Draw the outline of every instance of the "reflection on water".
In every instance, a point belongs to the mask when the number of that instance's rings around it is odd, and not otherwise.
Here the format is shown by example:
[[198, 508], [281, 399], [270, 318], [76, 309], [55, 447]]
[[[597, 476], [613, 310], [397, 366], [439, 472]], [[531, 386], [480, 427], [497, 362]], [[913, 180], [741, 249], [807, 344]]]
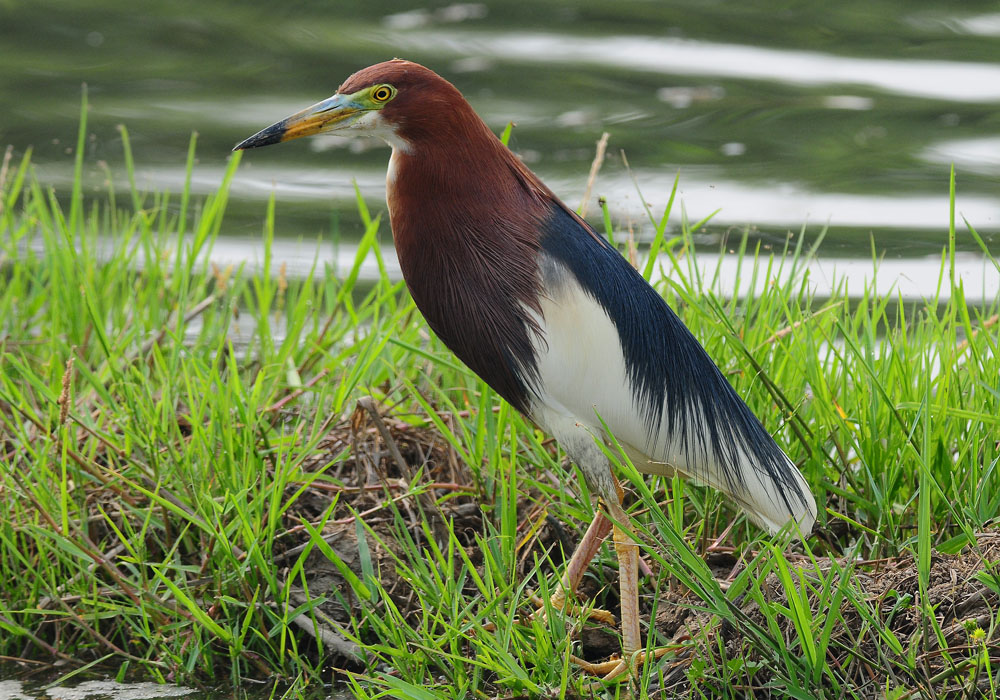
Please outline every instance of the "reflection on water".
[[522, 32], [497, 34], [449, 31], [404, 34], [398, 38], [399, 44], [408, 49], [462, 56], [475, 53], [494, 58], [526, 60], [534, 63], [613, 66], [623, 69], [649, 71], [667, 75], [691, 75], [758, 80], [796, 85], [860, 85], [891, 93], [944, 100], [980, 102], [1000, 101], [1000, 65], [987, 63], [863, 58], [803, 51], [794, 51], [737, 44], [726, 44], [670, 37], [632, 36], [614, 36], [601, 38]]
[[[819, 298], [830, 296], [836, 289], [845, 288], [850, 296], [859, 297], [867, 290], [881, 296], [891, 295], [908, 302], [935, 297], [945, 301], [951, 294], [946, 275], [942, 276], [942, 259], [940, 253], [918, 257], [881, 259], [875, 265], [870, 258], [826, 256], [800, 261], [795, 271], [795, 275], [808, 277], [808, 289]], [[356, 263], [358, 248], [353, 242], [324, 243], [313, 240], [274, 240], [271, 249], [272, 274], [301, 280], [312, 274], [331, 274], [343, 280]], [[693, 267], [703, 279], [719, 278], [717, 292], [725, 297], [756, 295], [767, 283], [787, 281], [792, 272], [791, 262], [772, 266], [772, 278], [756, 277], [758, 287], [749, 289], [750, 276], [745, 273], [754, 265], [752, 257], [733, 254], [695, 253], [688, 266], [670, 274], [695, 274]], [[231, 236], [217, 239], [211, 251], [201, 254], [201, 263], [209, 262], [223, 269], [232, 266], [247, 274], [259, 274], [267, 257], [261, 238]], [[963, 281], [965, 298], [971, 305], [991, 301], [1000, 293], [1000, 273], [995, 264], [975, 254], [958, 253], [954, 262], [956, 276]], [[361, 283], [373, 283], [383, 272], [374, 254], [370, 253], [359, 263], [357, 278]], [[402, 280], [402, 272], [393, 247], [385, 242], [379, 247], [385, 272], [394, 281]], [[780, 264], [781, 243], [768, 245], [762, 252], [764, 260], [774, 253]], [[104, 251], [97, 249], [98, 256], [109, 254], [112, 244], [109, 240]], [[663, 268], [654, 274], [653, 283], [662, 281]], [[42, 242], [35, 242], [36, 253], [42, 250]], [[646, 264], [640, 254], [639, 269]]]
[[946, 164], [953, 163], [963, 171], [980, 173], [986, 175], [995, 175], [1000, 174], [1000, 136], [982, 138], [940, 142], [927, 148], [921, 155], [927, 162]]
[[[855, 297], [862, 295], [867, 285], [880, 296], [892, 295], [906, 301], [921, 300], [939, 294], [942, 301], [951, 297], [946, 275], [943, 288], [938, 290], [942, 267], [941, 256], [881, 260], [876, 267], [870, 258], [824, 257], [811, 260], [800, 266], [798, 273], [807, 272], [811, 291], [821, 298], [829, 295], [836, 288], [845, 284], [849, 294]], [[747, 271], [753, 264], [751, 259], [738, 256], [697, 253], [694, 264], [704, 279], [712, 279], [718, 269], [720, 293], [727, 297], [734, 295], [742, 297], [759, 292], [771, 280], [760, 276], [757, 289], [749, 289]], [[956, 277], [963, 279], [965, 300], [973, 304], [995, 299], [1000, 292], [1000, 271], [991, 263], [976, 255], [958, 255], [955, 264]], [[303, 277], [312, 270], [317, 248], [315, 243], [276, 241], [272, 249], [272, 259], [275, 270], [283, 264], [290, 277]], [[218, 241], [210, 257], [220, 265], [247, 262], [247, 271], [259, 269], [265, 257], [261, 242], [250, 239], [227, 239]], [[328, 259], [332, 272], [341, 277], [345, 276], [355, 261], [356, 249], [353, 245], [341, 245], [334, 249]], [[392, 246], [384, 246], [381, 251], [387, 273], [395, 279], [401, 279], [401, 271]], [[370, 255], [361, 265], [358, 278], [363, 281], [375, 281], [380, 273], [376, 259]], [[792, 270], [786, 267], [776, 270], [775, 281], [786, 279]], [[735, 287], [738, 279], [742, 286]]]
[[0, 700], [30, 700], [29, 696], [24, 693], [20, 682], [11, 680], [0, 680]]

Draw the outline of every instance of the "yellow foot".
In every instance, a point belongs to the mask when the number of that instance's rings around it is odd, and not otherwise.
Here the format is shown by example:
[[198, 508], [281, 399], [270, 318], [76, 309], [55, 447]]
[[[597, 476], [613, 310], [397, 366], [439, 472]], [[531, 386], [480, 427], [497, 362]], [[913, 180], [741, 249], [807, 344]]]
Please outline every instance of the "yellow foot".
[[592, 663], [571, 655], [570, 661], [581, 668], [585, 673], [601, 677], [601, 681], [623, 680], [627, 678], [635, 678], [638, 674], [638, 670], [648, 659], [657, 660], [673, 649], [668, 646], [654, 649], [648, 653], [644, 650], [635, 652], [627, 657], [613, 657], [607, 661], [599, 663]]
[[[569, 615], [587, 618], [613, 627], [617, 625], [617, 621], [614, 615], [608, 611], [596, 608], [590, 608], [569, 602], [561, 593], [555, 593], [549, 599], [548, 604], [553, 609], [560, 610]], [[537, 609], [535, 617], [541, 621], [545, 621], [545, 612], [547, 608], [545, 601], [536, 595], [532, 595], [531, 599]]]

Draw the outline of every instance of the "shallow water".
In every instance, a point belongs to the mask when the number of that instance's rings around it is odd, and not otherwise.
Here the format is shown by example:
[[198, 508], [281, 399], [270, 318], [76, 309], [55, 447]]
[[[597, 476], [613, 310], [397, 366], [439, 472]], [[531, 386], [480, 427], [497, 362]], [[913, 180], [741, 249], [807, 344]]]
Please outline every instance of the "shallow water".
[[[14, 680], [4, 680], [0, 674], [0, 700], [165, 700], [169, 698], [182, 698], [186, 700], [265, 700], [272, 697], [282, 697], [280, 692], [273, 694], [270, 685], [242, 688], [238, 694], [210, 692], [173, 684], [160, 684], [149, 682], [138, 682], [124, 683], [112, 680], [90, 680], [79, 682], [44, 684], [37, 681], [25, 682]], [[321, 693], [315, 695], [316, 700], [343, 700], [351, 696], [345, 693], [337, 692], [332, 694]]]
[[132, 683], [122, 683], [110, 680], [93, 680], [67, 684], [44, 685], [36, 683], [26, 683], [14, 680], [0, 680], [0, 700], [158, 700], [182, 697], [192, 700], [201, 700], [207, 696], [192, 689], [172, 684], [158, 684], [146, 682]]
[[[217, 187], [232, 144], [268, 124], [332, 93], [343, 78], [363, 65], [401, 55], [425, 63], [455, 82], [493, 129], [516, 121], [512, 146], [572, 207], [580, 203], [597, 138], [610, 132], [609, 155], [592, 194], [607, 199], [616, 226], [647, 236], [651, 228], [642, 200], [659, 216], [678, 172], [681, 186], [671, 225], [715, 214], [701, 247], [716, 252], [719, 237], [746, 229], [765, 242], [783, 241], [789, 230], [812, 236], [829, 226], [822, 254], [836, 259], [869, 258], [872, 244], [891, 259], [918, 261], [946, 245], [949, 166], [958, 168], [957, 212], [990, 240], [995, 254], [1000, 223], [1000, 17], [994, 3], [851, 1], [835, 5], [768, 1], [745, 6], [697, 1], [534, 3], [529, 8], [513, 0], [400, 8], [397, 3], [304, 1], [285, 6], [268, 2], [169, 3], [138, 16], [124, 0], [98, 0], [83, 4], [62, 0], [52, 4], [6, 3], [0, 12], [0, 103], [5, 104], [0, 139], [20, 152], [33, 145], [39, 176], [63, 190], [70, 178], [81, 82], [87, 81], [91, 102], [86, 164], [92, 191], [104, 187], [106, 160], [120, 189], [126, 182], [117, 123], [126, 123], [135, 152], [139, 188], [181, 190], [188, 137], [199, 131], [199, 158], [192, 187], [203, 194]], [[361, 233], [352, 190], [355, 182], [375, 213], [384, 212], [384, 176], [388, 151], [377, 143], [326, 137], [246, 153], [237, 177], [222, 247], [252, 254], [268, 196], [278, 198], [278, 235], [290, 241], [338, 240], [347, 245]], [[958, 248], [976, 256], [979, 250], [959, 218]], [[927, 275], [913, 267], [916, 294], [931, 294]]]

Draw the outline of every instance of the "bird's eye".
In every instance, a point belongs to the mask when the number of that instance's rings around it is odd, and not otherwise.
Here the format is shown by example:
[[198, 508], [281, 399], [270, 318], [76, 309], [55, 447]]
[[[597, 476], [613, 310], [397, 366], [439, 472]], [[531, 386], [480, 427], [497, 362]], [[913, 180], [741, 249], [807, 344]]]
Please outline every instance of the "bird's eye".
[[371, 93], [371, 97], [375, 102], [382, 103], [386, 102], [394, 96], [395, 91], [390, 85], [380, 85], [375, 87]]

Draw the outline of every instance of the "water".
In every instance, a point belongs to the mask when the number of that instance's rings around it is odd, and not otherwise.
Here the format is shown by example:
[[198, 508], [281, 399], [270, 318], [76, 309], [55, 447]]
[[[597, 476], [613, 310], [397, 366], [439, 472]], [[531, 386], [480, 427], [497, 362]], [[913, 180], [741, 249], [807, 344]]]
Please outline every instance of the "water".
[[[160, 684], [149, 682], [121, 682], [107, 679], [64, 682], [56, 681], [50, 684], [5, 679], [0, 674], [0, 700], [169, 700], [175, 698], [183, 700], [268, 700], [274, 697], [282, 697], [282, 689], [274, 689], [268, 684], [244, 687], [237, 693], [210, 692], [173, 684]], [[342, 691], [332, 693], [322, 692], [297, 693], [295, 697], [311, 697], [317, 700], [345, 700], [350, 696]]]
[[[12, 144], [17, 154], [32, 146], [40, 178], [61, 189], [70, 179], [81, 83], [87, 82], [91, 104], [86, 162], [91, 192], [103, 188], [107, 175], [100, 162], [109, 162], [117, 186], [125, 187], [118, 123], [130, 129], [140, 188], [180, 190], [190, 132], [200, 133], [194, 190], [204, 194], [216, 187], [233, 144], [272, 122], [331, 94], [343, 78], [362, 66], [398, 55], [422, 62], [454, 81], [494, 130], [516, 121], [512, 146], [570, 206], [578, 206], [600, 133], [610, 132], [608, 157], [593, 193], [607, 199], [616, 226], [647, 236], [651, 230], [642, 199], [658, 217], [680, 172], [679, 199], [671, 225], [716, 213], [700, 240], [705, 251], [717, 251], [721, 237], [749, 229], [753, 238], [777, 245], [791, 230], [813, 236], [830, 227], [821, 255], [840, 261], [870, 258], [871, 242], [915, 281], [914, 295], [929, 294], [936, 278], [919, 267], [945, 245], [948, 220], [948, 169], [953, 162], [958, 170], [957, 211], [997, 248], [1000, 208], [1000, 17], [993, 2], [944, 3], [853, 0], [835, 5], [772, 1], [741, 5], [693, 0], [653, 3], [636, 1], [526, 4], [515, 0], [408, 7], [382, 1], [359, 3], [302, 0], [296, 3], [179, 1], [137, 11], [122, 0], [11, 2], [0, 5], [0, 146]], [[256, 256], [265, 201], [274, 192], [278, 200], [278, 247], [274, 258], [295, 263], [317, 238], [340, 240], [345, 251], [361, 230], [353, 199], [355, 181], [375, 213], [382, 212], [387, 149], [371, 142], [325, 137], [245, 153], [220, 247], [227, 258]], [[978, 248], [960, 220], [958, 247], [978, 271], [975, 287], [993, 289], [997, 271], [975, 265]]]
[[52, 685], [29, 684], [14, 680], [0, 680], [0, 700], [165, 700], [169, 698], [184, 698], [188, 700], [209, 700], [207, 695], [186, 687], [168, 684], [158, 684], [145, 682], [125, 683], [109, 680], [93, 680], [70, 684], [56, 683]]

